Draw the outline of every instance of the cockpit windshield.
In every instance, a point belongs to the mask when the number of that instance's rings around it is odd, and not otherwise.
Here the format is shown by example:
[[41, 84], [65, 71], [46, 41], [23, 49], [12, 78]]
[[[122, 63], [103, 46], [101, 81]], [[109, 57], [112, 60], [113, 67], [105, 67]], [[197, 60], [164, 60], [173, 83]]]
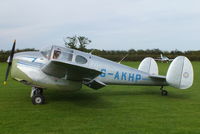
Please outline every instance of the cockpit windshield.
[[54, 46], [50, 46], [52, 47], [47, 47], [40, 50], [42, 51], [40, 51], [43, 56], [48, 59], [53, 59], [62, 61], [66, 62], [67, 61], [72, 61], [73, 55], [73, 50], [62, 47]]
[[49, 46], [49, 47], [42, 48], [40, 51], [40, 52], [45, 58], [49, 59], [51, 55], [52, 47], [53, 46]]
[[57, 46], [49, 46], [51, 47], [46, 47], [42, 49], [40, 50], [42, 51], [40, 51], [43, 56], [49, 60], [51, 59], [56, 60], [58, 60], [64, 62], [68, 62], [73, 60], [73, 56], [74, 58], [74, 62], [78, 64], [85, 64], [87, 63], [87, 59], [83, 56], [75, 54], [74, 55], [74, 51], [71, 49], [66, 48]]

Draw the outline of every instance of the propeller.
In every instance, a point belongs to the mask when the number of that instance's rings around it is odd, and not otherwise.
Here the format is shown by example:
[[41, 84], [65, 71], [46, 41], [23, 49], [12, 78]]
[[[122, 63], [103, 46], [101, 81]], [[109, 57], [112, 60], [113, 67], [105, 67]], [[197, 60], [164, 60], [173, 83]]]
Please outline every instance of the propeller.
[[16, 40], [14, 40], [14, 41], [11, 52], [10, 56], [9, 56], [7, 69], [5, 78], [4, 85], [6, 85], [8, 78], [10, 70], [12, 63], [14, 55], [16, 43]]

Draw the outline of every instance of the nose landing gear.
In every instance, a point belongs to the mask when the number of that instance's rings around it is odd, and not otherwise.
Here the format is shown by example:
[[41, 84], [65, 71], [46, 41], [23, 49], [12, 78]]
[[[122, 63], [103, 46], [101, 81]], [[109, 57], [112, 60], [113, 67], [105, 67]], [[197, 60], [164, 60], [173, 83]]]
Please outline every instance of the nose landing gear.
[[43, 95], [43, 89], [42, 88], [32, 87], [31, 95], [32, 101], [32, 102], [34, 105], [43, 104], [45, 103], [45, 97]]

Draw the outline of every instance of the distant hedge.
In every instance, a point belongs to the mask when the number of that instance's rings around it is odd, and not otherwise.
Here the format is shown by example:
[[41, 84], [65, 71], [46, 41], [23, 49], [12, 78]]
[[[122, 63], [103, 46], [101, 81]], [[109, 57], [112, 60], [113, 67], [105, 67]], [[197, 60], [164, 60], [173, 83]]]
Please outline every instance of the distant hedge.
[[[146, 57], [151, 57], [156, 58], [160, 57], [160, 53], [161, 54], [170, 58], [174, 58], [180, 55], [182, 55], [186, 56], [192, 61], [200, 61], [200, 50], [198, 51], [184, 51], [184, 52], [176, 50], [172, 51], [162, 51], [158, 49], [154, 49], [150, 50], [149, 49], [145, 50], [137, 50], [131, 49], [127, 51], [115, 50], [93, 50], [92, 54], [95, 55], [109, 59], [115, 61], [119, 61], [127, 54], [128, 54], [127, 58], [124, 59], [124, 61], [140, 61]], [[0, 52], [0, 62], [6, 62], [9, 55], [10, 55], [10, 51], [6, 51], [2, 50]], [[16, 52], [31, 51], [38, 51], [33, 48], [28, 48], [26, 49], [16, 50]], [[91, 49], [87, 49], [86, 52], [90, 52], [92, 51]]]
[[181, 55], [184, 56], [188, 57], [191, 61], [200, 61], [200, 51], [184, 51], [184, 52], [176, 50], [172, 51], [162, 51], [158, 49], [148, 50], [138, 50], [130, 49], [132, 50], [124, 51], [120, 51], [108, 50], [110, 51], [102, 50], [103, 51], [98, 50], [94, 51], [93, 55], [94, 54], [114, 61], [119, 61], [127, 54], [129, 55], [123, 60], [126, 61], [140, 61], [144, 59], [146, 57], [160, 58], [160, 54], [164, 54], [163, 55], [168, 57], [169, 58], [174, 58]]
[[[8, 51], [0, 50], [0, 62], [6, 62], [10, 54], [10, 51]], [[26, 49], [20, 49], [22, 50], [18, 49], [16, 50], [16, 54], [18, 52], [31, 51], [38, 51], [33, 48], [28, 48]]]

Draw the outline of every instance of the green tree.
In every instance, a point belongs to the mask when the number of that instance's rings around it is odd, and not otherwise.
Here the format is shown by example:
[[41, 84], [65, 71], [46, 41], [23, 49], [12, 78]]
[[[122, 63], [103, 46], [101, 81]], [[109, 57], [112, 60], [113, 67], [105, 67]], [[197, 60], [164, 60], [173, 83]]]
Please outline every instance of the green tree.
[[77, 49], [76, 42], [76, 36], [72, 37], [66, 37], [65, 41], [64, 39], [65, 45], [65, 46], [73, 49]]
[[86, 46], [91, 43], [91, 39], [90, 41], [87, 37], [81, 36], [75, 36], [71, 37], [66, 37], [65, 44], [65, 46], [73, 49], [77, 49], [82, 51], [86, 51], [86, 49], [87, 51]]
[[86, 46], [91, 43], [91, 39], [90, 41], [87, 37], [81, 36], [78, 37], [79, 44], [80, 42], [79, 49], [80, 50], [86, 50]]

